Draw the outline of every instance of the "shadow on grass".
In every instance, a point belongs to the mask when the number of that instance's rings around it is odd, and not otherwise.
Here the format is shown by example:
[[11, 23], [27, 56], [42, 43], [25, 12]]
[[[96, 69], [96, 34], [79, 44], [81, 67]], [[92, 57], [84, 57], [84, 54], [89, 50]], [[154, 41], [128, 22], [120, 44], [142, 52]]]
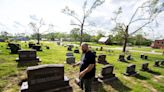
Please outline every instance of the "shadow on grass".
[[150, 70], [146, 72], [156, 75], [161, 75], [161, 73], [154, 71]]
[[143, 76], [139, 74], [138, 74], [134, 76], [136, 78], [142, 80], [147, 80], [148, 78]]
[[110, 82], [106, 82], [104, 83], [112, 86], [112, 88], [113, 88], [119, 92], [130, 92], [132, 89], [125, 85], [118, 79], [115, 80]]

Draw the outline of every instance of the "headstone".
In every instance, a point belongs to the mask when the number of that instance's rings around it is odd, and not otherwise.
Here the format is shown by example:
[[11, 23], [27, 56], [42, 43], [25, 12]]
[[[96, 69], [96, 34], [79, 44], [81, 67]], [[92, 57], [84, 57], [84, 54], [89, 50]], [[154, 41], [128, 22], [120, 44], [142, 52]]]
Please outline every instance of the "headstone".
[[125, 57], [126, 56], [122, 54], [120, 56], [119, 54], [119, 58], [118, 61], [125, 62], [126, 62]]
[[34, 43], [30, 43], [28, 44], [30, 49], [31, 48], [36, 45]]
[[130, 55], [128, 55], [127, 58], [127, 60], [132, 60], [132, 56]]
[[40, 45], [39, 45], [32, 46], [32, 49], [35, 49], [37, 51], [42, 51], [42, 50]]
[[67, 51], [66, 56], [74, 56], [72, 52], [68, 52]]
[[106, 60], [106, 55], [104, 54], [100, 54], [98, 57], [98, 63], [103, 64], [109, 64]]
[[77, 47], [74, 51], [74, 53], [80, 53], [78, 48]]
[[98, 51], [98, 48], [94, 49], [97, 51]]
[[48, 46], [46, 46], [46, 49], [50, 49], [50, 47]]
[[60, 45], [60, 41], [57, 41], [57, 45]]
[[35, 50], [20, 50], [18, 51], [19, 57], [15, 60], [18, 61], [18, 65], [24, 65], [28, 64], [33, 65], [37, 65], [38, 63], [38, 62], [42, 61], [38, 58], [40, 57], [37, 57], [37, 54]]
[[100, 47], [100, 51], [103, 51], [103, 47]]
[[28, 76], [27, 82], [23, 82], [21, 88], [21, 92], [72, 92], [72, 88], [69, 84], [69, 79], [65, 76], [64, 75], [64, 66], [61, 64], [50, 64], [46, 65], [42, 65], [30, 67], [27, 68], [27, 78]]
[[155, 60], [154, 65], [155, 67], [159, 67], [160, 65], [159, 66], [160, 61], [159, 60]]
[[136, 70], [135, 72], [136, 65], [132, 64], [128, 65], [128, 67], [126, 68], [126, 72], [123, 74], [129, 76], [133, 76], [137, 74]]
[[117, 79], [115, 76], [115, 74], [113, 74], [113, 67], [114, 69], [113, 65], [107, 65], [103, 67], [101, 73], [99, 77], [99, 79], [105, 82], [108, 82], [112, 80]]
[[161, 60], [161, 65], [164, 65], [164, 60]]
[[67, 49], [68, 51], [72, 51], [72, 47], [70, 46], [68, 46]]
[[141, 71], [146, 71], [150, 70], [148, 67], [149, 63], [143, 63], [141, 67]]
[[140, 57], [142, 59], [144, 59], [144, 54], [141, 54]]
[[144, 59], [147, 60], [148, 58], [148, 56], [145, 56]]
[[19, 52], [17, 51], [21, 49], [21, 48], [19, 44], [9, 43], [8, 46], [11, 52], [11, 54], [17, 54]]
[[67, 53], [66, 54], [66, 63], [69, 64], [74, 64], [75, 62], [75, 58], [73, 54], [74, 53], [69, 52]]

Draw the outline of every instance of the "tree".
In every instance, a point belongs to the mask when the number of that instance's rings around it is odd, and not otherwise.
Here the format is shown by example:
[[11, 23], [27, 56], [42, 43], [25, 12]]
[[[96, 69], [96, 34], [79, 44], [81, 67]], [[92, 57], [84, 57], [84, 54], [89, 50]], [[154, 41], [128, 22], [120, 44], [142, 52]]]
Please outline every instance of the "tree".
[[[113, 18], [111, 19], [116, 23], [116, 27], [114, 28], [118, 29], [123, 32], [123, 37], [124, 41], [123, 48], [123, 52], [127, 51], [126, 50], [126, 46], [128, 41], [129, 36], [133, 35], [145, 27], [146, 27], [155, 20], [160, 13], [163, 12], [162, 8], [164, 8], [164, 3], [160, 2], [162, 1], [156, 0], [148, 0], [144, 2], [144, 4], [143, 2], [141, 6], [137, 7], [135, 11], [130, 18], [128, 23], [122, 22], [124, 23], [119, 22], [120, 15], [123, 13], [122, 10], [121, 6], [118, 10], [119, 11], [114, 12], [116, 16]], [[137, 24], [138, 21], [139, 23], [140, 21], [141, 25], [135, 29], [131, 30], [133, 32], [129, 32], [129, 27], [133, 26], [131, 25]]]
[[[83, 15], [81, 16], [82, 18], [81, 20], [79, 15], [78, 17], [76, 13], [74, 10], [68, 9], [70, 8], [66, 6], [63, 10], [62, 8], [62, 11], [63, 13], [68, 15], [71, 16], [78, 21], [78, 24], [73, 24], [71, 25], [76, 25], [80, 27], [80, 46], [83, 41], [83, 31], [86, 20], [90, 15], [93, 11], [94, 10], [99, 6], [103, 4], [105, 0], [95, 0], [91, 6], [92, 7], [87, 6], [88, 2], [88, 0], [86, 0], [83, 4], [82, 11], [83, 9], [82, 13], [83, 11]], [[86, 8], [89, 7], [88, 9]]]
[[70, 32], [71, 39], [72, 38], [75, 40], [73, 41], [77, 41], [80, 35], [80, 29], [78, 28], [73, 28]]
[[37, 44], [40, 44], [40, 29], [44, 24], [43, 19], [40, 19], [39, 23], [37, 24], [33, 22], [30, 22], [29, 24], [32, 28], [32, 29], [35, 33], [37, 36]]
[[6, 40], [8, 39], [8, 37], [9, 33], [6, 31], [2, 31], [1, 33], [1, 37]]

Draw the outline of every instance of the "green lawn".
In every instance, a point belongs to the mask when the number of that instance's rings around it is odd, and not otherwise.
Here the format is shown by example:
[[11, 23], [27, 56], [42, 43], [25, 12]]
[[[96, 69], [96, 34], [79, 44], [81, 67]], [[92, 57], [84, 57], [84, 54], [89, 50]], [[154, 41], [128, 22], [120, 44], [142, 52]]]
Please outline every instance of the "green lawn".
[[143, 47], [135, 47], [131, 48], [134, 50], [145, 51], [151, 52], [153, 49], [155, 52], [159, 52], [162, 53], [164, 51], [161, 49], [155, 49], [150, 47], [146, 47], [142, 46]]
[[[153, 67], [153, 62], [157, 59], [159, 60], [164, 59], [164, 56], [160, 55], [154, 55], [148, 54], [148, 60], [142, 60], [138, 57], [140, 57], [140, 53], [135, 52], [129, 52], [133, 55], [134, 60], [127, 61], [130, 63], [117, 62], [118, 56], [118, 55], [122, 52], [118, 50], [114, 50], [114, 52], [98, 51], [97, 54], [103, 53], [107, 55], [107, 60], [109, 63], [114, 65], [114, 72], [118, 78], [118, 80], [117, 81], [113, 81], [112, 84], [103, 84], [103, 87], [101, 88], [101, 92], [164, 92], [164, 66], [158, 67]], [[19, 84], [20, 80], [25, 78], [26, 76], [26, 67], [17, 67], [17, 62], [14, 60], [19, 56], [16, 54], [9, 54], [9, 52], [6, 48], [6, 43], [0, 43], [0, 92], [18, 92], [20, 87], [18, 84]], [[41, 52], [37, 52], [38, 55], [42, 61], [41, 64], [64, 64], [65, 71], [65, 75], [69, 77], [71, 80], [70, 79], [70, 84], [73, 88], [73, 92], [82, 92], [78, 86], [74, 83], [74, 78], [78, 77], [78, 73], [79, 69], [78, 67], [74, 68], [70, 65], [64, 63], [65, 61], [65, 55], [67, 51], [66, 47], [61, 46], [57, 46], [56, 43], [48, 42], [41, 42], [43, 43], [43, 51]], [[131, 77], [125, 76], [122, 74], [125, 70], [128, 64], [136, 64], [136, 69], [139, 73], [139, 75], [135, 77]], [[139, 70], [141, 66], [142, 62], [143, 64], [145, 62], [149, 62], [149, 68], [153, 70], [155, 72], [151, 73], [145, 72]], [[101, 68], [105, 65], [100, 64], [96, 64], [96, 75], [100, 74]], [[23, 42], [21, 42], [21, 47], [24, 49], [28, 49], [25, 45], [27, 44]], [[74, 54], [76, 57], [76, 61], [80, 61], [80, 54]], [[90, 43], [91, 45], [98, 46], [106, 46], [104, 45], [95, 44]], [[48, 51], [44, 46], [50, 46], [50, 48]], [[118, 46], [114, 46], [112, 47], [116, 47]]]

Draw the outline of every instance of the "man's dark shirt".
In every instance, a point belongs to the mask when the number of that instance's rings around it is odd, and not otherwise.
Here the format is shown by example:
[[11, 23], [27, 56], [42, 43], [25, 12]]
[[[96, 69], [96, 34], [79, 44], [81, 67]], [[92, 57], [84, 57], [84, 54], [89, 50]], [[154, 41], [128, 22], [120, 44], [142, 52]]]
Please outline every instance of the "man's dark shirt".
[[[95, 64], [95, 56], [94, 53], [90, 52], [92, 51], [87, 51], [89, 52], [85, 53], [85, 56], [82, 62], [81, 63], [80, 68], [80, 72], [86, 69], [89, 65], [89, 64]], [[95, 70], [96, 72], [95, 65], [94, 66], [94, 67], [91, 71], [86, 73], [83, 78], [86, 79], [91, 78], [95, 76]]]

